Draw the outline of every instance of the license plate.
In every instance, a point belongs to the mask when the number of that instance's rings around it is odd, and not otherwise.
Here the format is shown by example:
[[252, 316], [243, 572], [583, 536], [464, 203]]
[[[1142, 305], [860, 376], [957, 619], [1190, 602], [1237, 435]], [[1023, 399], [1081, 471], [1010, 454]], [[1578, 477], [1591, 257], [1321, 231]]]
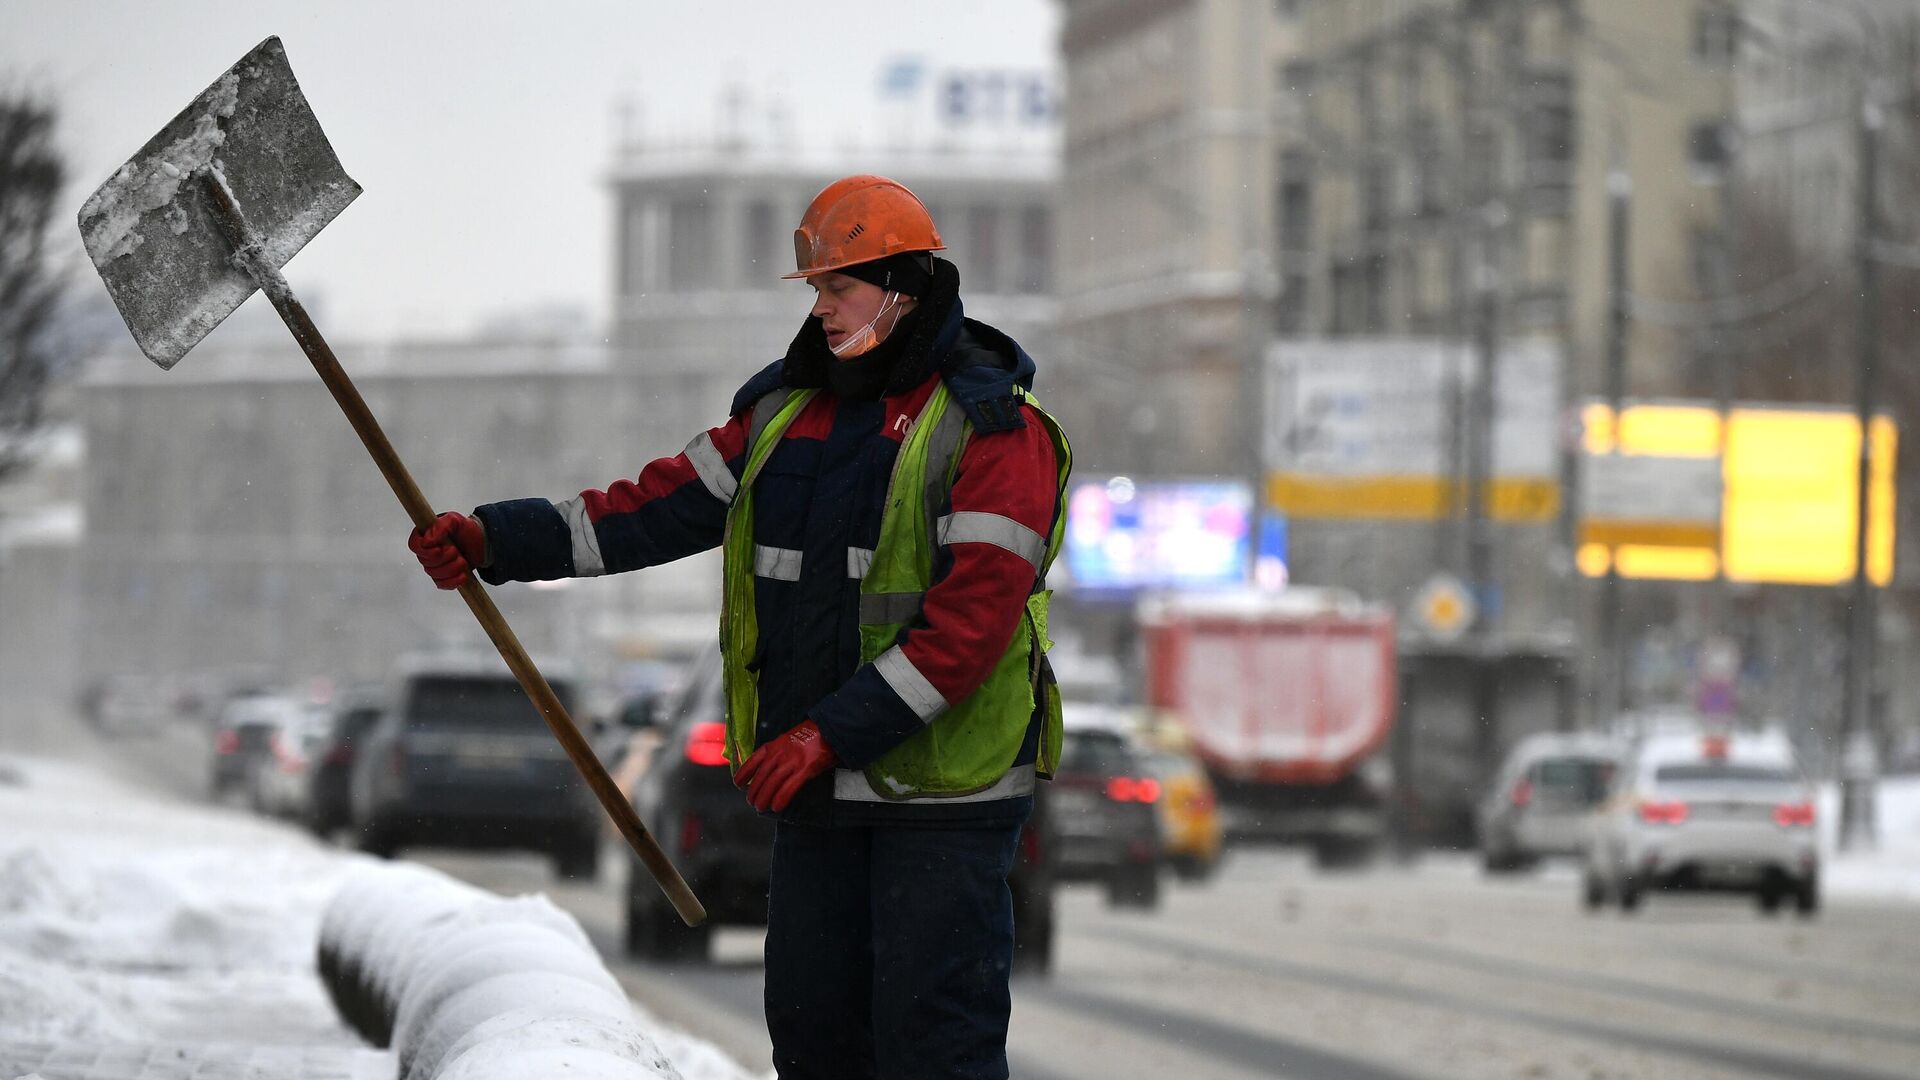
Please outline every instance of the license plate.
[[1068, 789], [1057, 792], [1055, 796], [1056, 806], [1060, 811], [1070, 813], [1081, 813], [1093, 809], [1096, 804], [1096, 797], [1088, 792]]
[[1749, 863], [1719, 863], [1702, 866], [1701, 877], [1708, 882], [1718, 884], [1744, 884], [1756, 880], [1758, 876], [1758, 868]]

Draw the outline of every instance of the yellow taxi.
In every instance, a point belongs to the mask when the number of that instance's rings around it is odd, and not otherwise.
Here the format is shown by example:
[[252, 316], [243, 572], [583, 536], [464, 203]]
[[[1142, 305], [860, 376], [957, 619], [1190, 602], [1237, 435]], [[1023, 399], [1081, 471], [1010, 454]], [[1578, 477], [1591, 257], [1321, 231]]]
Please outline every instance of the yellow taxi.
[[1163, 793], [1159, 803], [1163, 848], [1168, 862], [1181, 879], [1191, 881], [1205, 880], [1217, 867], [1223, 851], [1224, 831], [1216, 793], [1201, 763], [1190, 750], [1190, 739], [1184, 727], [1169, 715], [1155, 715], [1144, 728], [1142, 741], [1150, 770], [1161, 783]]

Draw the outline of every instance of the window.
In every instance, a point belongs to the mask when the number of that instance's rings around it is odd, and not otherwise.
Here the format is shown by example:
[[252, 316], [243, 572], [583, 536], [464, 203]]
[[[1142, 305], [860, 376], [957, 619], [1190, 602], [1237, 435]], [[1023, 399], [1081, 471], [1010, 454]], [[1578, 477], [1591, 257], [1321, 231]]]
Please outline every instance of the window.
[[1299, 151], [1288, 151], [1282, 158], [1280, 170], [1281, 174], [1276, 219], [1279, 231], [1278, 249], [1283, 253], [1308, 251], [1311, 247], [1312, 184], [1307, 156]]
[[1410, 138], [1412, 151], [1407, 160], [1409, 174], [1408, 182], [1413, 212], [1419, 216], [1431, 216], [1444, 213], [1444, 183], [1445, 163], [1441, 156], [1441, 147], [1434, 122], [1430, 118], [1422, 117], [1410, 124]]
[[742, 272], [745, 281], [750, 288], [773, 288], [778, 282], [778, 274], [784, 271], [784, 265], [779, 260], [781, 230], [776, 223], [774, 206], [768, 201], [754, 201], [747, 206], [742, 225]]
[[1695, 183], [1716, 184], [1725, 180], [1732, 161], [1732, 130], [1726, 120], [1698, 121], [1692, 126], [1689, 138], [1689, 159]]
[[1036, 205], [1021, 208], [1019, 222], [1020, 267], [1016, 288], [1023, 293], [1044, 294], [1051, 290], [1052, 237], [1049, 211], [1045, 206]]
[[989, 293], [1002, 291], [1002, 259], [999, 234], [1002, 216], [1000, 207], [985, 205], [970, 208], [967, 214], [967, 254], [969, 275], [978, 285], [981, 291]]
[[1543, 171], [1561, 172], [1572, 162], [1574, 139], [1574, 111], [1570, 77], [1562, 75], [1536, 77], [1532, 82], [1531, 105], [1527, 114], [1527, 160], [1529, 171], [1537, 180]]
[[668, 206], [668, 247], [667, 256], [668, 278], [663, 284], [666, 291], [681, 292], [712, 287], [714, 282], [713, 235], [711, 206], [701, 197], [673, 199]]
[[1371, 333], [1379, 333], [1386, 329], [1388, 274], [1387, 258], [1383, 255], [1376, 254], [1367, 257], [1364, 263], [1362, 286], [1363, 292], [1362, 301], [1364, 312], [1364, 330]]
[[1704, 65], [1725, 66], [1735, 59], [1739, 36], [1740, 24], [1738, 12], [1729, 8], [1715, 6], [1695, 12], [1692, 48], [1694, 57]]
[[1383, 229], [1388, 223], [1391, 213], [1392, 172], [1391, 163], [1383, 160], [1376, 160], [1366, 166], [1363, 173], [1363, 187], [1361, 204], [1362, 226], [1369, 231]]

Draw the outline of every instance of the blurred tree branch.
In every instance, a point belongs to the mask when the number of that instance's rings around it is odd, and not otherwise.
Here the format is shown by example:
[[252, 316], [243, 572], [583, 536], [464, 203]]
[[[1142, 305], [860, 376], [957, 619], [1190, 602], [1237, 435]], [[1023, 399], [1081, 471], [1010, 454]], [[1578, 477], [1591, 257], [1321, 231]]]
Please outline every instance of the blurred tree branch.
[[27, 466], [32, 442], [46, 420], [46, 399], [62, 364], [51, 330], [66, 282], [50, 262], [45, 242], [55, 203], [65, 178], [65, 166], [54, 140], [57, 115], [52, 105], [29, 94], [0, 94], [0, 479]]

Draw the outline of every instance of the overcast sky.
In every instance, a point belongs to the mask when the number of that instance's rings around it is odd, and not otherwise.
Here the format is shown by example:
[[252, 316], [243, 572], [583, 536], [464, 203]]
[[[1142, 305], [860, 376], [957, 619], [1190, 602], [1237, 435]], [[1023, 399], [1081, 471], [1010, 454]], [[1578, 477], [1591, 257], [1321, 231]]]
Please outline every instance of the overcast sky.
[[282, 37], [292, 67], [344, 166], [366, 192], [287, 267], [288, 277], [334, 339], [459, 334], [501, 312], [570, 304], [601, 318], [607, 306], [610, 198], [603, 182], [613, 154], [619, 100], [636, 100], [646, 134], [697, 134], [713, 128], [724, 89], [737, 82], [757, 101], [784, 95], [797, 137], [817, 146], [878, 142], [878, 73], [891, 59], [916, 54], [933, 69], [1054, 69], [1059, 14], [1055, 0], [973, 0], [932, 3], [748, 0], [714, 4], [596, 0], [514, 4], [473, 0], [464, 3], [286, 2], [282, 0], [0, 0], [0, 89], [34, 88], [56, 100], [72, 176], [56, 230], [62, 254], [86, 270], [83, 288], [99, 288], [80, 252], [75, 216], [85, 197], [227, 67], [269, 34]]

